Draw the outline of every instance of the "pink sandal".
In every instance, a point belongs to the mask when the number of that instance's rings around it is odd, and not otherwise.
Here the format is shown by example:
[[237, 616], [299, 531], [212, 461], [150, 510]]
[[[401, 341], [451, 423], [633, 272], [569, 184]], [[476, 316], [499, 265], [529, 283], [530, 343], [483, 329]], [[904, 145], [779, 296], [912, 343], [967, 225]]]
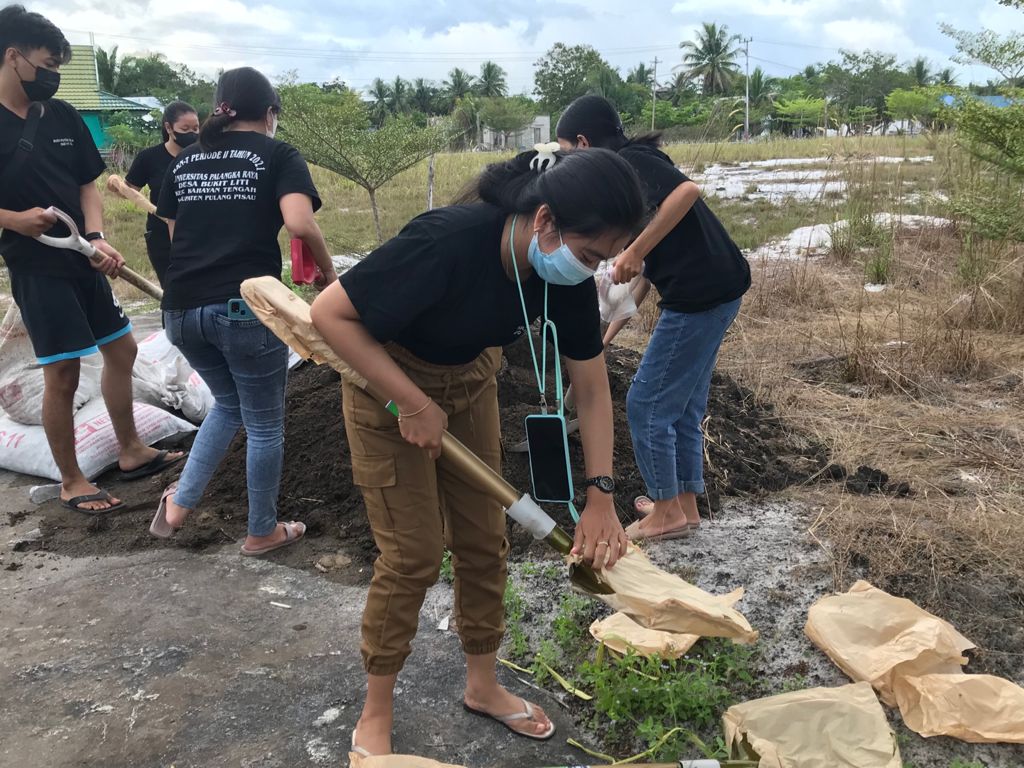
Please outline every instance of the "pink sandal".
[[152, 535], [164, 539], [170, 539], [179, 529], [171, 526], [167, 520], [166, 513], [166, 503], [168, 498], [175, 493], [177, 486], [177, 481], [168, 486], [163, 493], [156, 513], [151, 523], [149, 530]]
[[[635, 497], [633, 505], [636, 513], [642, 516], [649, 516], [653, 511], [654, 501], [645, 495]], [[700, 529], [701, 522], [695, 523], [688, 521], [686, 526], [692, 530]]]
[[306, 525], [301, 522], [292, 521], [290, 522], [281, 522], [277, 524], [285, 529], [285, 536], [284, 540], [256, 549], [250, 549], [243, 545], [240, 549], [240, 554], [249, 557], [254, 557], [259, 556], [292, 544], [302, 538], [306, 531]]

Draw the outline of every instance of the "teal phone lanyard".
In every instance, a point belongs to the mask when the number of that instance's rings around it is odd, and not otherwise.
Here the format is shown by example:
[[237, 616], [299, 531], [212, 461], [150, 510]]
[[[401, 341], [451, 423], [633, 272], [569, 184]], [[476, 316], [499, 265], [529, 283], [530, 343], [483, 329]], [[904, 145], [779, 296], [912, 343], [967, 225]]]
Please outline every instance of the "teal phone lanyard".
[[[555, 394], [557, 406], [557, 414], [564, 419], [562, 378], [557, 329], [555, 323], [548, 318], [548, 282], [544, 282], [544, 293], [541, 364], [538, 366], [537, 354], [530, 330], [531, 324], [523, 290], [515, 252], [514, 239], [518, 215], [514, 215], [511, 226], [509, 240], [511, 260], [522, 308], [527, 339], [529, 344], [540, 397], [541, 412], [547, 415], [548, 409], [546, 398], [547, 347], [548, 331], [551, 335], [554, 359]], [[580, 517], [572, 501], [566, 503], [575, 522], [579, 522]]]

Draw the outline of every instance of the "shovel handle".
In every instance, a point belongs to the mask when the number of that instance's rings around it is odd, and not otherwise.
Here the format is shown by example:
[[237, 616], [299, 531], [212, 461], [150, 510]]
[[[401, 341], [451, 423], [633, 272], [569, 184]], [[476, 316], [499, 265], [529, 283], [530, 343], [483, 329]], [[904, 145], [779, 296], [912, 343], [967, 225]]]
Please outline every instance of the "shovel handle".
[[[46, 245], [54, 248], [78, 251], [94, 263], [101, 260], [102, 256], [93, 245], [82, 237], [73, 219], [65, 212], [57, 208], [52, 207], [47, 209], [54, 214], [61, 223], [68, 228], [69, 234], [64, 237], [54, 237], [40, 234], [36, 239]], [[118, 276], [144, 293], [158, 300], [162, 300], [163, 296], [162, 289], [127, 266], [122, 266], [119, 271]]]

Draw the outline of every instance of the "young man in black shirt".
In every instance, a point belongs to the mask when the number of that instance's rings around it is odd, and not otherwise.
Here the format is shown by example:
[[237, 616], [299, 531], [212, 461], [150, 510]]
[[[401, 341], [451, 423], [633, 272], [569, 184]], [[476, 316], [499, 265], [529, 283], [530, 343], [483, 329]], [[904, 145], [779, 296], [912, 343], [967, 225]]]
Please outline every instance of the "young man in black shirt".
[[[77, 463], [72, 401], [79, 382], [80, 358], [101, 350], [103, 357], [102, 393], [120, 446], [119, 465], [127, 480], [155, 473], [183, 456], [150, 449], [140, 441], [134, 422], [131, 375], [137, 351], [129, 320], [117, 302], [104, 275], [115, 277], [125, 261], [102, 234], [102, 199], [95, 181], [106, 168], [82, 119], [70, 105], [52, 98], [60, 83], [59, 67], [70, 60], [71, 47], [58, 28], [45, 18], [16, 4], [0, 9], [0, 176], [0, 249], [10, 273], [12, 293], [21, 313], [44, 377], [43, 424], [54, 459], [62, 475], [61, 503], [85, 513], [107, 512], [124, 504], [88, 482]], [[104, 258], [95, 265], [77, 252], [48, 247], [33, 239], [54, 229], [56, 217], [45, 209], [51, 206], [65, 210]]]

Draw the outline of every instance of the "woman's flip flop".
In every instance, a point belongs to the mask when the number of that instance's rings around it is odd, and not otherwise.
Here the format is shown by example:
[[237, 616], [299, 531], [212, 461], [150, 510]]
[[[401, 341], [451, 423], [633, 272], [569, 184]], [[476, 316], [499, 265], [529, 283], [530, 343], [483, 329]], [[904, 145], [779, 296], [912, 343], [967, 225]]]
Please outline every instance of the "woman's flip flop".
[[258, 549], [250, 549], [243, 545], [240, 549], [240, 554], [244, 556], [251, 557], [259, 556], [292, 544], [296, 541], [302, 538], [306, 531], [306, 525], [301, 522], [292, 521], [278, 523], [279, 526], [283, 526], [285, 531], [285, 539]]
[[641, 521], [636, 521], [625, 528], [625, 532], [630, 541], [644, 541], [651, 542], [663, 540], [669, 540], [686, 538], [690, 536], [692, 530], [688, 524], [676, 529], [655, 534], [646, 534], [640, 528]]
[[517, 730], [510, 724], [523, 720], [533, 721], [534, 707], [524, 699], [520, 699], [524, 706], [524, 711], [502, 716], [492, 714], [485, 711], [476, 709], [463, 702], [464, 709], [469, 713], [497, 721], [509, 729], [514, 734], [539, 741], [548, 740], [554, 735], [556, 728], [554, 723], [550, 721], [550, 726], [545, 732], [538, 734]]
[[166, 503], [168, 498], [175, 493], [177, 486], [176, 482], [168, 486], [163, 493], [156, 513], [151, 523], [149, 530], [152, 535], [160, 538], [167, 539], [172, 537], [178, 529], [170, 525], [166, 516]]

